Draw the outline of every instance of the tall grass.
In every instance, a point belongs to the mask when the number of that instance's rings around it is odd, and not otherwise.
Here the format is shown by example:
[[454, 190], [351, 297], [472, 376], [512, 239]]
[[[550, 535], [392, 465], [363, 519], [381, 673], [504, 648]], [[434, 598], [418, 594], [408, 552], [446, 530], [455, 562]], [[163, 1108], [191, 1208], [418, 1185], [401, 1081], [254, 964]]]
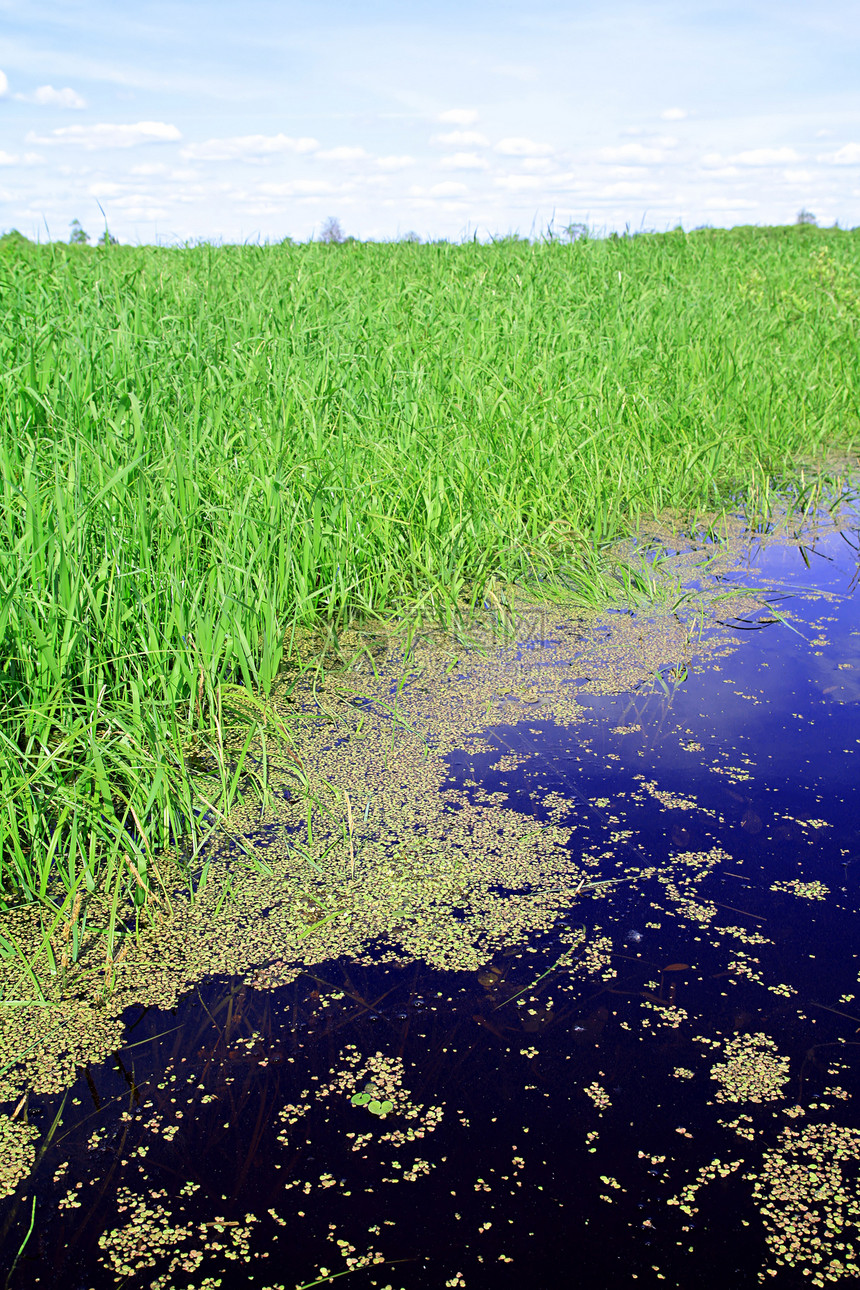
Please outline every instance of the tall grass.
[[[34, 246], [10, 236], [0, 244], [0, 902], [37, 901], [68, 909], [80, 889], [133, 893], [140, 904], [165, 899], [157, 853], [173, 838], [199, 845], [198, 811], [225, 812], [241, 778], [223, 757], [223, 725], [271, 690], [296, 625], [387, 612], [409, 602], [443, 612], [496, 578], [551, 577], [607, 537], [632, 530], [641, 514], [722, 507], [742, 490], [764, 490], [828, 449], [849, 448], [858, 438], [858, 234], [793, 227], [554, 243], [285, 245], [182, 249]], [[222, 771], [194, 790], [188, 757], [195, 744], [214, 749]]]

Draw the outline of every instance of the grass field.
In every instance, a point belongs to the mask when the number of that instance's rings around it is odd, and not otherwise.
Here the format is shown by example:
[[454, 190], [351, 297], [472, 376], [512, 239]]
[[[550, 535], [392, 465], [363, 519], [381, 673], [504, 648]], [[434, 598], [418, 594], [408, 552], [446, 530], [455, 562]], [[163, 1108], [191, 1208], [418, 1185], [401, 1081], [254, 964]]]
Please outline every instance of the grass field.
[[[761, 509], [772, 489], [798, 489], [828, 454], [850, 451], [860, 440], [858, 338], [860, 233], [794, 227], [653, 235], [562, 243], [372, 244], [165, 248], [35, 246], [13, 235], [0, 240], [0, 633], [0, 903], [40, 902], [50, 918], [66, 918], [83, 890], [143, 903], [159, 897], [159, 851], [173, 839], [199, 846], [195, 811], [226, 812], [238, 789], [242, 758], [223, 756], [223, 728], [244, 711], [263, 701], [288, 653], [294, 627], [416, 608], [441, 615], [481, 595], [487, 583], [588, 574], [595, 550], [655, 512], [692, 517], [750, 500]], [[216, 771], [193, 784], [190, 751], [214, 748]]]

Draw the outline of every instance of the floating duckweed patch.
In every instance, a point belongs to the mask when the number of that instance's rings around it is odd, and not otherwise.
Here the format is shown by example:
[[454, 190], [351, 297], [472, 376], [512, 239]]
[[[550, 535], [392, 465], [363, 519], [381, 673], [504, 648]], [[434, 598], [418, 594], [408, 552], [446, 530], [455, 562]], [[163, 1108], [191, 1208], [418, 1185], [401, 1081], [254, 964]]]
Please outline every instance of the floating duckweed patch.
[[[10, 1060], [3, 1084], [10, 1099], [28, 1086], [43, 1092], [61, 1090], [82, 1060], [99, 1060], [119, 1040], [121, 1011], [137, 1001], [168, 1007], [201, 974], [257, 970], [257, 982], [287, 983], [306, 965], [344, 953], [358, 954], [384, 937], [397, 946], [389, 952], [455, 970], [479, 967], [499, 944], [548, 930], [590, 882], [585, 868], [598, 866], [628, 840], [621, 831], [609, 832], [610, 850], [586, 852], [580, 865], [568, 818], [582, 803], [557, 804], [558, 821], [538, 821], [506, 806], [508, 795], [448, 787], [447, 756], [465, 743], [472, 753], [499, 746], [484, 739], [488, 721], [522, 722], [524, 711], [540, 708], [557, 726], [574, 727], [587, 715], [579, 696], [621, 693], [647, 685], [664, 670], [698, 666], [733, 649], [714, 612], [724, 610], [725, 594], [713, 580], [728, 560], [721, 549], [673, 558], [686, 573], [707, 565], [713, 584], [699, 607], [696, 627], [669, 614], [644, 628], [635, 617], [582, 615], [525, 600], [509, 610], [515, 639], [499, 648], [499, 615], [470, 626], [470, 649], [431, 629], [410, 639], [407, 667], [389, 648], [368, 667], [368, 640], [356, 631], [341, 634], [338, 657], [354, 660], [351, 669], [327, 672], [302, 699], [291, 693], [309, 717], [281, 774], [284, 795], [278, 808], [233, 815], [229, 836], [211, 847], [214, 871], [192, 905], [176, 896], [172, 909], [143, 927], [133, 905], [117, 911], [127, 934], [119, 954], [107, 956], [98, 929], [116, 917], [102, 901], [84, 909], [90, 930], [73, 966], [63, 959], [64, 927], [47, 943], [41, 918], [28, 910], [10, 912], [8, 926], [18, 945], [42, 947], [32, 960], [54, 1023], [46, 1032], [42, 1007], [7, 1012], [0, 1023], [0, 1044]], [[10, 961], [7, 994], [25, 999], [33, 984], [19, 959]], [[310, 816], [296, 790], [296, 763], [316, 789]], [[731, 595], [734, 608], [755, 612], [758, 598]], [[497, 769], [522, 765], [523, 754], [506, 753]], [[709, 611], [710, 633], [701, 625]]]
[[762, 1283], [779, 1268], [798, 1268], [816, 1288], [860, 1277], [860, 1187], [857, 1180], [860, 1161], [860, 1131], [825, 1122], [796, 1129], [787, 1126], [780, 1134], [776, 1146], [765, 1153], [761, 1169], [750, 1175], [755, 1199], [765, 1225], [766, 1239], [774, 1264], [758, 1275]]
[[776, 1045], [770, 1037], [761, 1032], [749, 1035], [740, 1035], [725, 1044], [725, 1060], [711, 1067], [711, 1078], [721, 1085], [715, 1097], [721, 1102], [746, 1102], [757, 1103], [776, 1100], [782, 1096], [782, 1090], [789, 1078], [789, 1061], [778, 1054]]
[[[856, 620], [856, 551], [835, 531], [787, 576], [784, 548], [769, 543], [744, 566], [721, 562], [709, 606], [598, 618], [566, 606], [520, 607], [504, 640], [474, 621], [469, 642], [433, 629], [368, 652], [367, 633], [342, 633], [335, 660], [290, 700], [305, 722], [289, 757], [268, 748], [273, 797], [236, 815], [197, 862], [195, 902], [170, 886], [171, 911], [90, 903], [76, 932], [15, 910], [8, 925], [16, 944], [42, 945], [25, 968], [10, 956], [2, 1010], [2, 1112], [18, 1162], [9, 1177], [3, 1245], [12, 1290], [59, 1280], [103, 1290], [138, 1284], [172, 1290], [309, 1287], [345, 1276], [377, 1289], [566, 1287], [572, 1265], [588, 1284], [690, 1285], [702, 1272], [735, 1287], [855, 1278], [858, 1093], [856, 913], [860, 884], [858, 733], [849, 703], [822, 692], [812, 660]], [[823, 590], [809, 585], [818, 550], [828, 552]], [[804, 1178], [810, 1217], [792, 1217], [792, 1199]], [[104, 929], [115, 918], [117, 951], [106, 962]], [[838, 582], [839, 542], [854, 562]]]
[[[247, 1254], [250, 1225], [240, 1227], [232, 1222], [226, 1228], [223, 1220], [196, 1228], [190, 1223], [176, 1223], [168, 1205], [154, 1199], [149, 1201], [127, 1188], [120, 1188], [117, 1195], [117, 1208], [120, 1214], [127, 1215], [121, 1225], [102, 1234], [99, 1240], [103, 1264], [118, 1282], [150, 1274], [161, 1265], [167, 1266], [148, 1283], [153, 1290], [170, 1290], [181, 1273], [196, 1273], [210, 1253], [217, 1252], [235, 1260]], [[255, 1221], [253, 1215], [248, 1215], [249, 1224]]]
[[828, 887], [820, 882], [806, 882], [796, 879], [792, 879], [771, 884], [771, 890], [787, 892], [808, 900], [825, 900], [830, 893]]
[[20, 1181], [28, 1176], [36, 1157], [34, 1142], [39, 1136], [39, 1130], [34, 1126], [5, 1114], [0, 1116], [0, 1179], [0, 1198], [7, 1197], [13, 1194]]
[[[694, 1179], [683, 1187], [678, 1197], [669, 1197], [666, 1203], [670, 1206], [675, 1205], [690, 1218], [699, 1211], [700, 1206], [695, 1203], [698, 1199], [699, 1193], [704, 1187], [718, 1179], [727, 1179], [740, 1168], [742, 1161], [738, 1160], [724, 1162], [717, 1157], [699, 1168]], [[684, 1130], [680, 1130], [682, 1136], [686, 1136]]]
[[[426, 1108], [412, 1101], [408, 1090], [402, 1087], [405, 1073], [403, 1061], [378, 1052], [363, 1060], [355, 1045], [347, 1045], [343, 1054], [343, 1065], [331, 1081], [311, 1090], [303, 1090], [302, 1096], [318, 1103], [337, 1095], [347, 1095], [352, 1106], [364, 1108], [383, 1122], [392, 1114], [398, 1126], [375, 1136], [376, 1143], [390, 1143], [395, 1147], [421, 1140], [438, 1126], [444, 1114], [443, 1107]], [[306, 1100], [298, 1105], [289, 1104], [278, 1114], [285, 1126], [296, 1125], [311, 1109], [311, 1102]], [[403, 1180], [412, 1181], [431, 1167], [424, 1161], [416, 1160], [412, 1169], [402, 1175]], [[351, 1150], [361, 1150], [369, 1136], [350, 1134], [349, 1138], [357, 1138]], [[289, 1145], [289, 1131], [286, 1127], [277, 1137], [282, 1146]]]

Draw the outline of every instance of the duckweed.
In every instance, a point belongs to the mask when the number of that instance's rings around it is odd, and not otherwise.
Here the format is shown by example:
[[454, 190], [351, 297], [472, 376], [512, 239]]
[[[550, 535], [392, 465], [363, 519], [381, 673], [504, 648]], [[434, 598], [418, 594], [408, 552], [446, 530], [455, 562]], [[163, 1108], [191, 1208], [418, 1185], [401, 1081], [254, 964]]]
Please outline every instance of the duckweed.
[[723, 1061], [711, 1067], [711, 1079], [721, 1084], [716, 1096], [718, 1102], [747, 1102], [758, 1103], [777, 1100], [783, 1096], [783, 1089], [789, 1078], [789, 1060], [779, 1055], [775, 1042], [763, 1032], [748, 1035], [740, 1035], [726, 1042]]
[[[126, 937], [105, 991], [104, 942], [94, 930], [76, 965], [36, 961], [47, 987], [45, 1004], [0, 1010], [9, 1061], [2, 1092], [19, 1102], [27, 1085], [38, 1111], [90, 1061], [73, 1105], [101, 1095], [112, 1050], [133, 1082], [74, 1151], [48, 1154], [60, 1221], [94, 1222], [89, 1184], [110, 1187], [98, 1251], [104, 1272], [170, 1290], [256, 1276], [282, 1236], [302, 1260], [274, 1284], [304, 1284], [365, 1268], [374, 1277], [414, 1239], [401, 1213], [431, 1213], [457, 1249], [436, 1279], [471, 1283], [533, 1242], [534, 1257], [583, 1220], [577, 1196], [600, 1198], [615, 1239], [629, 1226], [636, 1275], [670, 1276], [667, 1250], [706, 1250], [711, 1203], [742, 1206], [769, 1255], [761, 1276], [791, 1266], [825, 1282], [856, 1275], [856, 1141], [821, 1115], [852, 1115], [853, 1062], [851, 1001], [856, 965], [833, 953], [810, 987], [805, 958], [788, 939], [785, 895], [823, 888], [802, 918], [840, 920], [846, 903], [813, 872], [846, 835], [769, 807], [742, 778], [754, 761], [693, 739], [689, 716], [661, 733], [670, 755], [644, 741], [658, 655], [636, 661], [635, 620], [603, 623], [554, 609], [542, 618], [540, 643], [512, 638], [475, 658], [434, 627], [413, 637], [405, 676], [393, 647], [362, 663], [357, 628], [340, 635], [341, 662], [291, 697], [309, 716], [291, 757], [270, 767], [283, 795], [235, 813], [208, 853], [209, 879], [192, 904], [175, 895], [173, 909]], [[130, 1016], [170, 1035], [177, 1007], [200, 1044], [149, 1075], [134, 1036], [130, 1062], [121, 1053]], [[214, 1195], [208, 1163], [223, 1156], [232, 1172], [272, 1170], [258, 1218], [236, 1199]], [[700, 654], [692, 635], [676, 664], [730, 668], [726, 635], [716, 629]], [[788, 1198], [806, 1170], [806, 1199], [820, 1216], [799, 1232]], [[37, 1154], [30, 1133], [6, 1194], [16, 1202]], [[683, 762], [708, 748], [695, 783], [670, 766], [675, 750]], [[667, 615], [661, 650], [686, 626]], [[17, 931], [40, 932], [28, 911], [15, 911]], [[130, 934], [135, 912], [118, 900], [117, 917]], [[749, 681], [732, 690], [745, 705], [758, 701]], [[590, 702], [605, 703], [612, 722], [593, 719]], [[771, 882], [775, 863], [801, 877]], [[731, 601], [751, 613], [754, 596]], [[231, 982], [218, 997], [216, 973]]]
[[[761, 1168], [748, 1176], [765, 1226], [767, 1243], [775, 1268], [788, 1267], [802, 1271], [816, 1288], [860, 1277], [860, 1198], [857, 1166], [860, 1161], [860, 1131], [830, 1123], [807, 1125], [800, 1129], [784, 1128], [775, 1147], [765, 1152]], [[763, 1282], [767, 1278], [764, 1270], [758, 1278]]]
[[25, 1121], [14, 1119], [11, 1115], [2, 1114], [0, 1118], [0, 1198], [12, 1195], [21, 1180], [27, 1177], [35, 1160], [35, 1148], [33, 1144], [39, 1137], [39, 1130]]

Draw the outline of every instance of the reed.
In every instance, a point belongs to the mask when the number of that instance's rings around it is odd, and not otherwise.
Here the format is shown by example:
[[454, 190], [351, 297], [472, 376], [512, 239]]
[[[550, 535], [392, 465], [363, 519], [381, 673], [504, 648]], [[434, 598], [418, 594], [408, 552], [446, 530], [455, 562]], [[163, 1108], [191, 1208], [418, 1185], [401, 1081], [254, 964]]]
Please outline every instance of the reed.
[[[299, 627], [418, 607], [444, 616], [481, 597], [488, 581], [557, 581], [600, 599], [600, 544], [634, 531], [642, 515], [716, 512], [800, 483], [800, 467], [856, 445], [858, 434], [858, 234], [801, 226], [555, 242], [149, 247], [34, 246], [12, 236], [0, 244], [0, 901], [40, 902], [68, 926], [80, 891], [129, 894], [144, 909], [170, 898], [158, 853], [171, 844], [198, 855], [212, 820], [225, 817], [248, 775], [251, 740], [268, 719], [266, 699]], [[243, 729], [232, 763], [224, 752], [224, 728]]]

